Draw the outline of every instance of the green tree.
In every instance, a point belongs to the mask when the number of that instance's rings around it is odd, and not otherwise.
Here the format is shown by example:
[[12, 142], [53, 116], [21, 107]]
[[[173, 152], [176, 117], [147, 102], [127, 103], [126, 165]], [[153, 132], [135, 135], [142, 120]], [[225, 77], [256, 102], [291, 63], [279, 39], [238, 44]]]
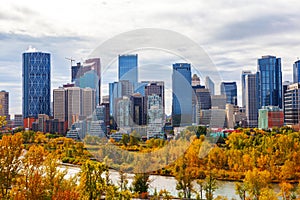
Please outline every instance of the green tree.
[[79, 187], [81, 191], [81, 198], [84, 199], [94, 200], [95, 199], [101, 199], [101, 197], [105, 194], [106, 188], [105, 178], [103, 178], [105, 172], [108, 170], [106, 166], [102, 163], [96, 163], [89, 160], [88, 160], [81, 166], [80, 181]]
[[123, 134], [121, 139], [120, 142], [122, 144], [125, 146], [127, 146], [127, 145], [129, 142], [129, 138], [128, 134]]
[[149, 175], [148, 173], [137, 173], [139, 174], [135, 174], [134, 179], [132, 183], [133, 189], [133, 191], [139, 194], [143, 193], [147, 193], [148, 191], [149, 186], [150, 182]]
[[207, 128], [204, 126], [198, 126], [197, 129], [196, 134], [198, 139], [199, 138], [200, 138], [201, 135], [206, 135], [207, 133]]
[[129, 138], [129, 145], [131, 146], [138, 145], [140, 140], [140, 136], [136, 131], [135, 129], [130, 135]]

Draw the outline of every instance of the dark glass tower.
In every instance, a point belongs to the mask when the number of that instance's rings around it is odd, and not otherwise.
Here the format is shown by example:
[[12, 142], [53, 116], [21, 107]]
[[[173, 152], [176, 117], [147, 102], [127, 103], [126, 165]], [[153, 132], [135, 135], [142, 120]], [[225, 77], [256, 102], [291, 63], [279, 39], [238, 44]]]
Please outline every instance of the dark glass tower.
[[175, 63], [174, 65], [173, 63], [172, 85], [172, 92], [173, 90], [172, 99], [172, 122], [173, 126], [180, 126], [191, 125], [192, 123], [192, 89], [193, 91], [191, 84], [191, 67], [189, 63]]
[[293, 82], [295, 83], [299, 83], [300, 81], [300, 60], [296, 61], [293, 65]]
[[119, 68], [118, 75], [119, 81], [122, 80], [128, 80], [133, 83], [137, 83], [138, 81], [138, 67], [137, 69], [138, 63], [138, 55], [136, 54], [132, 55], [119, 55]]
[[23, 118], [33, 117], [36, 118], [38, 117], [38, 114], [43, 114], [50, 115], [50, 71], [51, 73], [50, 66], [51, 66], [50, 61], [50, 54], [41, 52], [25, 52], [22, 57], [23, 71], [22, 70], [23, 84]]
[[281, 59], [274, 56], [264, 56], [260, 59], [258, 59], [257, 81], [258, 81], [257, 87], [258, 95], [258, 109], [262, 108], [262, 106], [269, 106], [269, 105], [282, 107], [282, 78], [281, 63]]
[[237, 86], [236, 82], [222, 82], [221, 85], [221, 95], [226, 95], [226, 103], [228, 104], [237, 105]]

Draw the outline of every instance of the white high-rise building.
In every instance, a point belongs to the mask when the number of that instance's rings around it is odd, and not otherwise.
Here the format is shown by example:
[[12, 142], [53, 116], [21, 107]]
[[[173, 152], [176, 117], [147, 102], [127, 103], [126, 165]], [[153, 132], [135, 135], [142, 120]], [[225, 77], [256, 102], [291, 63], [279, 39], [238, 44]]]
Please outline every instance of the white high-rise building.
[[245, 109], [246, 105], [246, 98], [245, 94], [246, 86], [246, 76], [249, 74], [251, 74], [251, 71], [247, 70], [243, 70], [245, 71], [242, 71], [241, 79], [242, 83], [242, 107], [244, 107]]

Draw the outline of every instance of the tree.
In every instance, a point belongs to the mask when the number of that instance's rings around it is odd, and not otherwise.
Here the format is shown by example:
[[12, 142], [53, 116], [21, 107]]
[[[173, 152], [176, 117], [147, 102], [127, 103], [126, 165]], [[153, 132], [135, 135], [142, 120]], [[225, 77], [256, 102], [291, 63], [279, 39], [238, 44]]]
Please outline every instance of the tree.
[[128, 134], [122, 134], [122, 139], [121, 137], [120, 144], [121, 142], [124, 146], [128, 146], [127, 145], [129, 142], [129, 138]]
[[245, 200], [246, 198], [246, 188], [244, 183], [240, 183], [239, 182], [235, 183], [235, 192], [238, 196], [239, 194], [239, 196], [241, 200]]
[[171, 194], [170, 193], [170, 192], [165, 189], [164, 189], [159, 192], [159, 196], [161, 196], [163, 200], [171, 200], [172, 198]]
[[6, 117], [7, 116], [0, 116], [0, 129], [7, 124]]
[[202, 179], [200, 179], [195, 182], [199, 185], [200, 189], [200, 197], [198, 198], [203, 199], [203, 193], [205, 181]]
[[69, 190], [75, 186], [75, 184], [76, 180], [71, 179], [73, 178], [68, 179], [64, 179], [67, 173], [67, 168], [63, 171], [59, 170], [59, 164], [58, 156], [53, 153], [49, 153], [45, 159], [44, 164], [44, 181], [46, 186], [47, 194], [48, 197], [52, 198], [58, 193]]
[[279, 194], [282, 198], [284, 200], [290, 200], [292, 195], [292, 191], [294, 187], [290, 183], [284, 182], [283, 182], [279, 184], [280, 188], [280, 192]]
[[129, 146], [131, 146], [138, 145], [138, 144], [140, 140], [140, 136], [136, 131], [135, 129], [130, 135], [129, 138]]
[[208, 176], [206, 177], [205, 182], [204, 189], [206, 193], [206, 199], [209, 200], [213, 200], [213, 195], [216, 189], [218, 188], [216, 180], [211, 172], [210, 172]]
[[263, 188], [261, 191], [261, 193], [259, 199], [260, 200], [278, 200], [278, 198], [273, 189], [267, 188]]
[[177, 162], [177, 164], [175, 168], [175, 179], [177, 180], [176, 189], [177, 190], [182, 191], [184, 198], [191, 198], [191, 196], [193, 189], [193, 183], [192, 183], [195, 177], [192, 172], [192, 171], [188, 169], [186, 156], [185, 158], [180, 158]]
[[263, 188], [267, 188], [269, 186], [270, 178], [270, 173], [267, 171], [258, 171], [257, 167], [252, 170], [254, 171], [248, 171], [246, 174], [244, 182], [246, 187], [246, 189], [252, 199], [257, 200], [258, 200], [261, 194], [261, 192]]
[[199, 138], [200, 138], [201, 135], [206, 135], [207, 131], [207, 128], [204, 126], [198, 126], [197, 129], [196, 134], [198, 139]]
[[119, 172], [120, 179], [119, 182], [119, 186], [121, 191], [123, 191], [127, 190], [127, 186], [128, 182], [126, 172], [125, 174], [124, 170], [121, 169]]
[[10, 196], [18, 196], [18, 200], [23, 198], [28, 199], [44, 199], [46, 196], [46, 192], [45, 184], [43, 178], [43, 173], [44, 173], [43, 169], [43, 164], [45, 157], [46, 153], [43, 147], [41, 146], [34, 145], [29, 148], [29, 149], [22, 160], [22, 164], [23, 166], [18, 177], [16, 182], [13, 187], [13, 191]]
[[105, 193], [106, 187], [105, 178], [103, 178], [103, 173], [104, 173], [108, 170], [106, 166], [102, 163], [96, 163], [89, 160], [88, 160], [82, 165], [81, 169], [80, 178], [80, 182], [79, 187], [81, 191], [81, 199], [87, 199], [91, 200], [96, 199], [101, 199], [101, 198]]
[[133, 191], [139, 194], [146, 193], [148, 192], [149, 185], [150, 183], [149, 174], [145, 173], [137, 173], [136, 175], [135, 173], [134, 179], [132, 183], [133, 189]]
[[0, 192], [1, 198], [7, 198], [8, 196], [9, 191], [11, 188], [13, 184], [15, 184], [17, 175], [21, 169], [21, 160], [20, 158], [22, 154], [23, 150], [22, 137], [21, 133], [17, 133], [19, 134], [11, 135], [4, 135], [0, 141]]

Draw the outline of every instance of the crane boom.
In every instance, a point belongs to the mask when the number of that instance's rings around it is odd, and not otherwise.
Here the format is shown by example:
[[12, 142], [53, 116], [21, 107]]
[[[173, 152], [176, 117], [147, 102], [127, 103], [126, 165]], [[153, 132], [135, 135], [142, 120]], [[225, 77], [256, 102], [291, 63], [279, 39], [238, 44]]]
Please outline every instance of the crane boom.
[[69, 58], [65, 57], [65, 59], [70, 60], [71, 64], [71, 68], [73, 66], [73, 62], [76, 61], [72, 58]]

